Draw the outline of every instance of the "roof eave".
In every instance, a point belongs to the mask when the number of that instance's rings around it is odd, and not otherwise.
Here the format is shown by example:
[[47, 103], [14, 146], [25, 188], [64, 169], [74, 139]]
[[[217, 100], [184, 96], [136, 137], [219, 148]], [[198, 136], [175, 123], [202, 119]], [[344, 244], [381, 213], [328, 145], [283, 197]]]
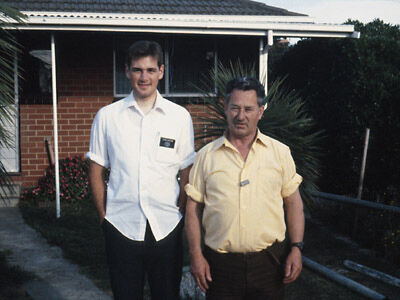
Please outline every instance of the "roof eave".
[[268, 35], [268, 31], [272, 30], [274, 36], [298, 37], [356, 37], [356, 33], [353, 25], [323, 24], [318, 24], [314, 23], [312, 18], [301, 16], [243, 16], [201, 15], [182, 15], [128, 14], [71, 13], [66, 12], [62, 13], [58, 12], [32, 12], [27, 11], [22, 12], [28, 16], [25, 24], [17, 24], [16, 28], [24, 30], [62, 30], [138, 32], [179, 33], [208, 34], [245, 35], [264, 36]]

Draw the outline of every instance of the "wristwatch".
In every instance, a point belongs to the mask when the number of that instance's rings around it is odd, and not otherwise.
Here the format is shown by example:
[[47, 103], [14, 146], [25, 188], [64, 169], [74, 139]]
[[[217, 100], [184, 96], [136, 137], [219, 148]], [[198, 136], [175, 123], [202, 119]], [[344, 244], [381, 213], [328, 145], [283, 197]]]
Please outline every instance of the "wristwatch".
[[300, 242], [291, 243], [291, 247], [295, 247], [299, 248], [302, 253], [304, 246], [304, 242], [302, 241]]

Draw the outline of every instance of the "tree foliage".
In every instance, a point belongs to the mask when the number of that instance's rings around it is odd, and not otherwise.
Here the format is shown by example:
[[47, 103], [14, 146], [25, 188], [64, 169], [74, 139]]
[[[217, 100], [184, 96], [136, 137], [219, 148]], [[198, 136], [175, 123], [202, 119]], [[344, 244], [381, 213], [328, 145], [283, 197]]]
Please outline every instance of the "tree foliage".
[[371, 129], [370, 142], [365, 179], [365, 198], [375, 198], [378, 193], [382, 194], [394, 188], [399, 192], [400, 174], [397, 169], [400, 162], [400, 28], [378, 20], [374, 21], [365, 25], [357, 21], [349, 21], [361, 34], [361, 39], [311, 39], [303, 40], [289, 50], [274, 66], [276, 77], [287, 75], [287, 84], [307, 100], [307, 107], [320, 128], [326, 131], [326, 136], [321, 145], [325, 155], [322, 161], [321, 189], [328, 192], [347, 194], [355, 194], [358, 186], [366, 127]]
[[[0, 148], [12, 147], [11, 140], [6, 126], [11, 122], [15, 112], [12, 105], [14, 104], [14, 56], [18, 49], [18, 45], [12, 33], [6, 28], [12, 26], [13, 23], [23, 21], [24, 15], [14, 9], [9, 7], [3, 3], [0, 3]], [[0, 160], [0, 198], [4, 197], [7, 191], [6, 187], [10, 186], [11, 182], [7, 172]]]
[[[304, 200], [308, 207], [312, 207], [312, 201], [311, 192], [317, 189], [315, 183], [318, 176], [319, 162], [318, 157], [320, 152], [317, 146], [317, 141], [320, 139], [321, 133], [314, 130], [314, 122], [308, 115], [304, 107], [304, 102], [295, 92], [284, 87], [284, 80], [278, 78], [272, 85], [269, 90], [266, 99], [268, 106], [258, 124], [260, 131], [267, 135], [280, 141], [289, 146], [296, 164], [297, 172], [304, 177], [304, 181], [301, 187], [301, 192]], [[204, 125], [201, 129], [196, 131], [196, 139], [205, 143], [222, 135], [226, 128], [226, 118], [224, 112], [224, 108], [225, 88], [228, 81], [235, 77], [249, 76], [257, 78], [258, 76], [254, 66], [243, 66], [239, 61], [226, 66], [219, 64], [217, 71], [211, 71], [211, 78], [215, 79], [217, 90], [217, 95], [211, 95], [205, 91], [201, 91], [203, 95], [202, 100], [206, 103], [209, 110], [208, 117], [203, 119]]]

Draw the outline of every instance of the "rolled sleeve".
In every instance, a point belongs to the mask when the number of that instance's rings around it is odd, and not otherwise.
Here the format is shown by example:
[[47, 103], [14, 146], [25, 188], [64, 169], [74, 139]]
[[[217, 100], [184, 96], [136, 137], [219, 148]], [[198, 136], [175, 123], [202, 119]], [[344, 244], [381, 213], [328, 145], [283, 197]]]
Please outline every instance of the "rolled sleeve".
[[302, 176], [296, 173], [296, 169], [294, 161], [291, 155], [290, 150], [288, 150], [285, 155], [283, 159], [282, 165], [283, 169], [283, 183], [282, 187], [281, 194], [283, 198], [287, 197], [293, 194], [302, 182]]
[[90, 145], [89, 152], [87, 152], [86, 157], [98, 164], [106, 168], [109, 167], [109, 162], [107, 148], [107, 141], [105, 127], [105, 122], [103, 114], [101, 109], [97, 114], [93, 122], [91, 130]]
[[190, 184], [186, 184], [185, 189], [186, 194], [193, 200], [197, 202], [203, 203], [204, 201], [203, 196], [194, 186]]
[[186, 121], [182, 129], [180, 139], [181, 142], [179, 146], [178, 153], [178, 154], [180, 158], [180, 170], [182, 170], [193, 164], [194, 160], [195, 160], [194, 141], [194, 136], [193, 125], [192, 120], [189, 113], [187, 111], [186, 117], [187, 115]]
[[284, 185], [282, 189], [282, 197], [284, 198], [289, 196], [293, 194], [302, 182], [302, 176], [296, 173], [291, 180]]
[[185, 190], [188, 196], [193, 200], [197, 202], [204, 203], [205, 188], [204, 169], [203, 152], [199, 152], [196, 156], [193, 166], [190, 171], [189, 176], [189, 183], [185, 186]]

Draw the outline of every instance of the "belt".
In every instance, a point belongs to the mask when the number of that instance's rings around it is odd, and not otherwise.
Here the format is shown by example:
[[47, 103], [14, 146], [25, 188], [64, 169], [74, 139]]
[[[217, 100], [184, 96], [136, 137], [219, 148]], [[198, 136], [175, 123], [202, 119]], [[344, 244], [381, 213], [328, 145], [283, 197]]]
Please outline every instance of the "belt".
[[262, 256], [266, 253], [270, 254], [273, 258], [275, 260], [279, 263], [279, 259], [281, 256], [286, 254], [288, 248], [288, 244], [286, 240], [282, 241], [283, 242], [276, 241], [270, 246], [260, 251], [252, 252], [232, 252], [222, 253], [214, 250], [205, 245], [204, 250], [206, 252], [212, 255], [216, 255], [225, 257], [240, 258], [248, 258], [253, 257]]

